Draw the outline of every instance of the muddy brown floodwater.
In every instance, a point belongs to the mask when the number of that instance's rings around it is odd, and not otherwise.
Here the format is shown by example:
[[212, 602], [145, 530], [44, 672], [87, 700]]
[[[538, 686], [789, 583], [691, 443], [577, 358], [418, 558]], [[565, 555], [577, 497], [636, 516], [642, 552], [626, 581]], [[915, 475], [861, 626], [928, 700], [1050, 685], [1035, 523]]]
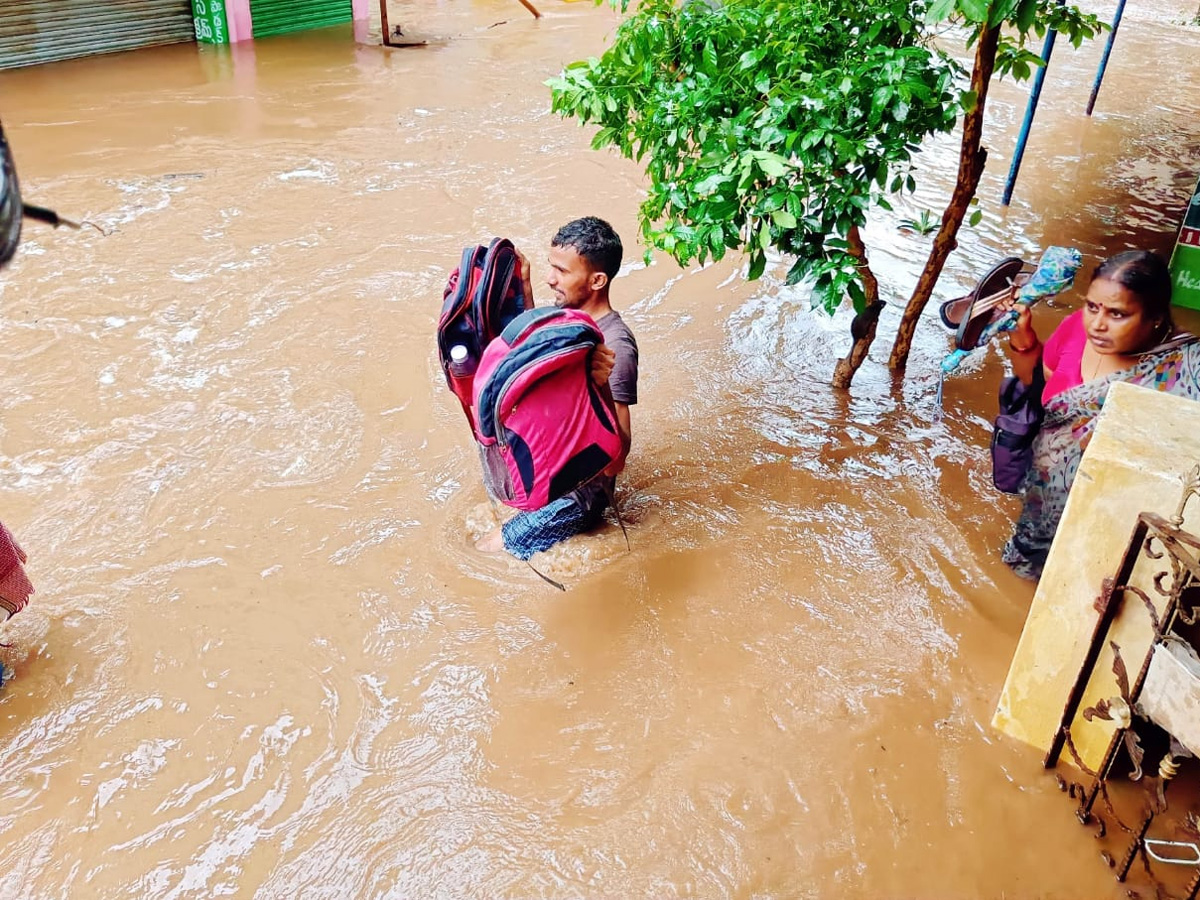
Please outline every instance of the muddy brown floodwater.
[[[101, 224], [109, 236], [27, 227], [25, 247], [0, 284], [0, 504], [29, 553], [38, 594], [3, 634], [13, 678], [0, 697], [0, 896], [7, 898], [1124, 897], [1034, 751], [994, 734], [988, 723], [1032, 593], [998, 561], [1017, 503], [991, 490], [985, 450], [1001, 356], [985, 353], [946, 386], [946, 417], [935, 416], [933, 373], [948, 344], [932, 313], [919, 331], [908, 381], [894, 388], [884, 365], [901, 303], [887, 307], [876, 348], [847, 396], [832, 393], [827, 376], [848, 343], [847, 318], [807, 315], [804, 291], [782, 286], [783, 265], [747, 285], [736, 260], [685, 272], [665, 258], [643, 267], [634, 224], [641, 183], [636, 166], [588, 148], [590, 133], [550, 115], [543, 81], [568, 61], [600, 51], [617, 18], [609, 9], [545, 0], [541, 22], [501, 0], [397, 6], [394, 18], [445, 39], [417, 51], [354, 45], [346, 28], [273, 39], [231, 53], [181, 46], [3, 73], [0, 97], [28, 199]], [[431, 337], [444, 281], [463, 244], [502, 233], [539, 259], [558, 224], [590, 212], [610, 218], [631, 249], [613, 295], [642, 344], [642, 402], [633, 410], [634, 454], [620, 494], [633, 552], [613, 526], [544, 555], [539, 565], [570, 585], [561, 595], [519, 564], [474, 553], [469, 538], [489, 517], [468, 430], [437, 370]], [[1168, 249], [1200, 160], [1197, 31], [1176, 25], [1194, 3], [1131, 4], [1095, 118], [1081, 116], [1100, 47], [1059, 48], [1013, 207], [997, 207], [1025, 92], [1005, 82], [996, 89], [981, 226], [966, 234], [938, 294], [951, 297], [997, 256], [1074, 243], [1094, 259], [1131, 244]], [[909, 287], [928, 242], [879, 219], [867, 233], [889, 297]], [[955, 153], [948, 140], [923, 153], [924, 187], [896, 216], [943, 201]], [[1075, 292], [1037, 313], [1046, 325], [1080, 301]]]

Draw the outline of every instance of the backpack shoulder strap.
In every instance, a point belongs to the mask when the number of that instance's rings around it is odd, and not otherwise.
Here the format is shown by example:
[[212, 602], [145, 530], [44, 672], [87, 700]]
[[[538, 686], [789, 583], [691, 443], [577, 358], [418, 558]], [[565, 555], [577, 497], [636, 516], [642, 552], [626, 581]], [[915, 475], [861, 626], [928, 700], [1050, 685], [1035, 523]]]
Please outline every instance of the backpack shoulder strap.
[[439, 323], [439, 329], [462, 314], [471, 296], [473, 272], [478, 260], [486, 250], [481, 246], [468, 246], [463, 250], [458, 268], [451, 275], [444, 293], [444, 301]]
[[526, 338], [531, 331], [541, 327], [545, 321], [565, 316], [563, 310], [552, 306], [547, 307], [540, 307], [529, 310], [509, 323], [498, 337], [510, 346], [516, 345]]
[[517, 258], [515, 248], [510, 240], [502, 238], [493, 238], [486, 251], [482, 264], [483, 271], [472, 301], [474, 313], [481, 325], [484, 346], [503, 329], [506, 323], [504, 305], [506, 299], [512, 293], [514, 276], [517, 270]]

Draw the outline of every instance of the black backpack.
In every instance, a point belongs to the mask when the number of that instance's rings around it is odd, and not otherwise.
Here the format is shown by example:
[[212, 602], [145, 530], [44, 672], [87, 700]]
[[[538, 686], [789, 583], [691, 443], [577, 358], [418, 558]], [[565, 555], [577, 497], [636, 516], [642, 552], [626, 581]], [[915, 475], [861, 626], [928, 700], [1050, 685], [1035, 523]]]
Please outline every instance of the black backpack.
[[[472, 411], [474, 374], [484, 350], [526, 306], [526, 299], [519, 269], [519, 259], [511, 240], [494, 237], [488, 246], [469, 246], [464, 249], [459, 266], [451, 274], [444, 292], [443, 305], [437, 329], [437, 343], [440, 363], [451, 391], [456, 395], [473, 430], [476, 425]], [[455, 361], [454, 354], [459, 347], [462, 358]]]

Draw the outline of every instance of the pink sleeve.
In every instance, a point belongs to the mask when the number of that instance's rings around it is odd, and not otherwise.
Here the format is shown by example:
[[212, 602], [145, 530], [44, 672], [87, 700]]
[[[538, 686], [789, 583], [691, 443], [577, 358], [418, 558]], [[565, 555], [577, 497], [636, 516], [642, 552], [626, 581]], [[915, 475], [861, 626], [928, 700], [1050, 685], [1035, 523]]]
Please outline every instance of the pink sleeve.
[[1062, 321], [1045, 343], [1043, 350], [1043, 365], [1053, 373], [1048, 379], [1043, 394], [1044, 402], [1070, 388], [1082, 383], [1080, 362], [1087, 339], [1082, 322], [1082, 311], [1077, 310]]
[[1057, 370], [1062, 359], [1064, 345], [1069, 339], [1070, 334], [1075, 330], [1074, 326], [1081, 328], [1081, 311], [1077, 310], [1061, 322], [1044, 344], [1043, 355], [1044, 366], [1052, 370]]

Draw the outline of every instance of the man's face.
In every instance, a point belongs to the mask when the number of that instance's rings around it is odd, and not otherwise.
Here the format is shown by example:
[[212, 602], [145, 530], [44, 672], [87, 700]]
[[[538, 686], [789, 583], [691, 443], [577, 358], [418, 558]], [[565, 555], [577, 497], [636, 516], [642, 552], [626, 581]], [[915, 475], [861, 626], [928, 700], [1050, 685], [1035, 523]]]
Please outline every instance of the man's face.
[[555, 305], [561, 308], [577, 309], [584, 305], [592, 296], [593, 292], [602, 288], [607, 279], [605, 273], [593, 271], [585, 259], [572, 247], [560, 246], [551, 246], [548, 257], [549, 271], [546, 282], [555, 295]]

